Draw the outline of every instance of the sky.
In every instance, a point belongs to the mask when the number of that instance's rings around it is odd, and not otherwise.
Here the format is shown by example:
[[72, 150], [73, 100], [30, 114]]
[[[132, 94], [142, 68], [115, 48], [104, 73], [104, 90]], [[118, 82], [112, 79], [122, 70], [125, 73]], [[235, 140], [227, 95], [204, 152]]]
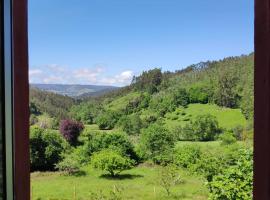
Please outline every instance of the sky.
[[252, 0], [129, 0], [29, 0], [29, 68], [30, 83], [89, 84], [123, 86], [129, 84], [133, 76], [138, 75], [144, 70], [148, 70], [157, 67], [165, 71], [174, 71], [202, 61], [217, 60], [230, 56], [235, 56], [252, 53], [254, 48], [253, 37], [254, 4]]

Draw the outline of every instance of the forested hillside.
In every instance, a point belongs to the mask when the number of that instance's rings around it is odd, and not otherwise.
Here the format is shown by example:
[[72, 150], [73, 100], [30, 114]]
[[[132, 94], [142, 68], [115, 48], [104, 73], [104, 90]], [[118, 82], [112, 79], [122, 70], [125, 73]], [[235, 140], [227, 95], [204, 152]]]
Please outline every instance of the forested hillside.
[[[128, 199], [135, 195], [137, 199], [213, 199], [232, 200], [236, 199], [247, 200], [252, 199], [252, 160], [254, 79], [253, 64], [254, 55], [250, 54], [211, 62], [202, 62], [174, 72], [163, 72], [158, 68], [143, 72], [139, 76], [134, 77], [130, 85], [98, 96], [75, 100], [69, 97], [32, 89], [30, 93], [31, 127], [31, 171], [53, 171], [57, 170], [70, 177], [62, 179], [56, 175], [51, 175], [55, 185], [62, 185], [63, 190], [68, 181], [74, 181], [72, 176], [84, 173], [86, 177], [81, 179], [91, 185], [93, 180], [98, 181], [103, 188], [96, 188], [91, 191], [90, 199], [97, 199], [100, 195], [105, 199], [113, 199], [111, 195], [118, 199]], [[122, 183], [129, 185], [122, 188], [125, 192], [120, 193], [115, 185], [114, 192], [110, 191], [111, 184], [118, 184]], [[37, 193], [44, 197], [51, 192], [48, 188], [45, 192], [40, 185]], [[42, 177], [38, 176], [33, 182], [38, 186]], [[85, 198], [86, 192], [82, 188], [80, 197]], [[119, 173], [126, 170], [126, 174]], [[96, 193], [100, 189], [102, 193]], [[60, 193], [56, 197], [62, 197]], [[135, 193], [140, 190], [140, 194]], [[159, 198], [157, 193], [161, 194]]]

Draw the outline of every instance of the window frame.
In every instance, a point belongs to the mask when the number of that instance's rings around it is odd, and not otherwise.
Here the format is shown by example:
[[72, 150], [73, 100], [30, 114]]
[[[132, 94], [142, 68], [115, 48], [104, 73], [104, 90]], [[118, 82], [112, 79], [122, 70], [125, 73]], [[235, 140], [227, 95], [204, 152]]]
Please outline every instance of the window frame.
[[[7, 13], [11, 13], [7, 16], [10, 20], [4, 21], [7, 26], [1, 27], [7, 35], [6, 37], [10, 36], [10, 41], [11, 49], [7, 49], [6, 45], [4, 50], [10, 53], [11, 57], [7, 58], [12, 66], [12, 74], [9, 74], [12, 79], [9, 85], [13, 85], [8, 94], [11, 94], [12, 99], [5, 98], [7, 103], [13, 103], [9, 117], [13, 114], [13, 121], [8, 125], [12, 124], [13, 134], [9, 135], [13, 137], [13, 148], [6, 146], [8, 149], [6, 159], [9, 159], [9, 163], [13, 163], [13, 171], [8, 173], [12, 175], [13, 182], [7, 189], [10, 187], [14, 189], [14, 197], [10, 196], [6, 199], [26, 200], [30, 200], [30, 170], [29, 147], [29, 120], [28, 99], [29, 95], [28, 72], [28, 54], [27, 9], [27, 0], [3, 0], [6, 6], [4, 10]], [[270, 112], [270, 0], [255, 0], [255, 33], [254, 37], [255, 47], [255, 74], [254, 78], [255, 82], [254, 89], [254, 187], [253, 192], [255, 200], [266, 200], [270, 199]], [[12, 170], [9, 166], [7, 170]], [[13, 149], [13, 154], [10, 149]]]

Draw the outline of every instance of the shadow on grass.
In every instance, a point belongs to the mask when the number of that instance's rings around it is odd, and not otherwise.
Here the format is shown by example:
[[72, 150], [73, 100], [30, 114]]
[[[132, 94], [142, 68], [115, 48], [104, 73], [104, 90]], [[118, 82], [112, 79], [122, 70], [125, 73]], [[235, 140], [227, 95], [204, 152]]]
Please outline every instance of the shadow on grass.
[[104, 174], [100, 176], [102, 178], [112, 180], [117, 180], [132, 179], [141, 178], [145, 177], [143, 175], [133, 174], [120, 174], [113, 176], [112, 176], [109, 174]]

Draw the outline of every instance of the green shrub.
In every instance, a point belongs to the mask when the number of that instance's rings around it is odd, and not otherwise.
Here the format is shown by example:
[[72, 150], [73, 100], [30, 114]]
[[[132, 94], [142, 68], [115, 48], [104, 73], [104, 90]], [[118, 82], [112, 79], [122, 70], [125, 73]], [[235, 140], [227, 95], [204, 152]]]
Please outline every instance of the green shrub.
[[46, 171], [44, 170], [54, 170], [55, 168], [55, 164], [57, 164], [62, 158], [61, 154], [64, 152], [68, 145], [64, 139], [58, 132], [50, 130], [45, 130], [38, 127], [31, 127], [30, 132], [30, 152], [31, 168], [32, 172], [34, 170]]
[[63, 160], [56, 165], [56, 168], [63, 172], [65, 173], [63, 174], [70, 175], [74, 175], [80, 172], [80, 164], [77, 159], [72, 156], [66, 156]]
[[219, 127], [218, 122], [215, 116], [208, 114], [204, 114], [206, 115], [200, 115], [196, 117], [195, 122], [194, 120], [191, 124], [193, 131], [194, 137], [195, 135], [196, 140], [201, 141], [210, 141], [214, 140], [218, 136], [221, 131]]
[[125, 132], [129, 135], [141, 134], [140, 133], [140, 131], [142, 127], [142, 122], [139, 116], [139, 115], [136, 114], [134, 115], [123, 116], [119, 121], [119, 124]]
[[132, 144], [126, 134], [121, 132], [113, 132], [109, 133], [89, 133], [85, 139], [84, 137], [84, 144], [81, 148], [80, 153], [82, 157], [86, 157], [83, 159], [87, 161], [90, 156], [95, 152], [100, 151], [103, 149], [113, 149], [118, 151], [129, 158], [137, 161], [138, 157], [134, 150], [134, 148]]
[[109, 111], [105, 112], [104, 112], [97, 117], [96, 122], [101, 130], [109, 130], [113, 129], [118, 120], [118, 117], [116, 113]]
[[193, 164], [196, 164], [201, 157], [202, 152], [201, 151], [200, 147], [199, 147], [196, 145], [182, 145], [184, 146], [179, 146], [175, 149], [174, 154], [174, 163], [179, 166], [186, 168], [190, 168]]
[[222, 173], [217, 175], [213, 178], [212, 182], [208, 183], [209, 191], [210, 189], [210, 194], [209, 199], [214, 200], [233, 200], [237, 199], [242, 200], [251, 200], [252, 198], [253, 173], [253, 158], [251, 150], [244, 151], [238, 160], [237, 164], [224, 169]]
[[181, 179], [176, 166], [174, 165], [168, 165], [164, 167], [161, 167], [159, 170], [159, 183], [162, 188], [164, 188], [168, 196], [170, 196], [171, 195], [171, 191], [172, 187], [179, 183], [180, 183]]
[[229, 145], [237, 142], [237, 141], [234, 135], [232, 135], [234, 134], [230, 132], [227, 132], [223, 133], [221, 136], [220, 134], [221, 144], [224, 145]]
[[155, 161], [156, 162], [158, 162], [157, 158], [164, 152], [168, 151], [169, 150], [174, 146], [175, 138], [173, 134], [172, 134], [160, 124], [151, 124], [147, 129], [143, 130], [143, 132], [140, 141], [140, 150], [143, 155], [144, 158], [149, 158]]
[[106, 149], [99, 152], [93, 154], [91, 158], [91, 163], [94, 168], [102, 170], [107, 172], [113, 177], [125, 170], [130, 169], [134, 166], [134, 161], [133, 161], [127, 157], [121, 155], [119, 152], [108, 149]]

